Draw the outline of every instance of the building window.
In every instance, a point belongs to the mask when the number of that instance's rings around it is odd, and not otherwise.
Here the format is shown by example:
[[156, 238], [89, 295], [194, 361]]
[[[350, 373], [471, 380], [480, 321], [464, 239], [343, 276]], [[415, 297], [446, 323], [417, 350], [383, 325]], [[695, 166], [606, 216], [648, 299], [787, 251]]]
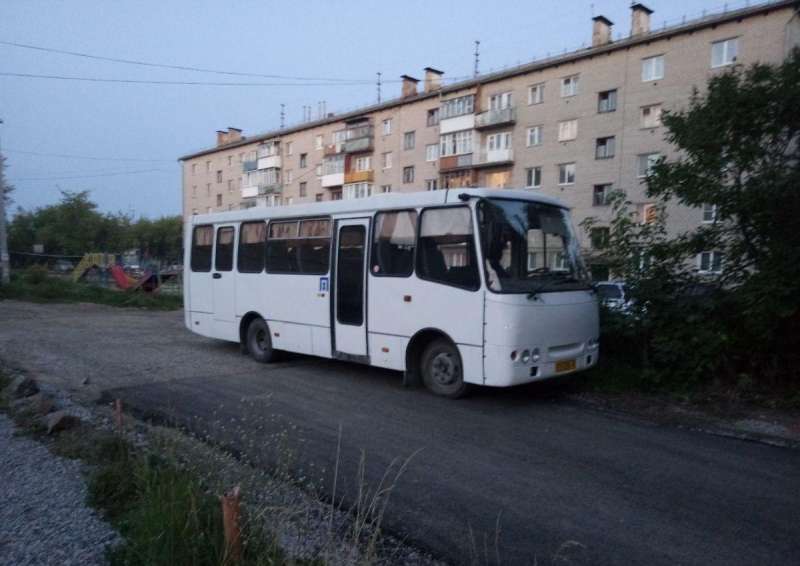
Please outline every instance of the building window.
[[319, 150], [323, 148], [323, 135], [316, 135], [315, 140], [315, 149]]
[[561, 121], [558, 125], [558, 141], [562, 142], [576, 139], [578, 130], [578, 124], [577, 120], [573, 119], [574, 120]]
[[565, 77], [561, 79], [561, 97], [569, 97], [574, 96], [578, 94], [578, 89], [579, 75], [570, 75], [572, 76]]
[[323, 174], [326, 175], [342, 174], [344, 171], [345, 156], [343, 155], [326, 156], [323, 160]]
[[414, 183], [414, 166], [407, 166], [403, 168], [403, 183]]
[[324, 197], [323, 193], [317, 193], [315, 196], [315, 201], [318, 202], [322, 202]]
[[541, 145], [542, 141], [542, 126], [535, 126], [527, 128], [527, 146], [530, 147]]
[[391, 193], [392, 191], [392, 186], [389, 184], [385, 185], [382, 185], [381, 188], [381, 193]]
[[439, 144], [427, 144], [426, 147], [426, 162], [433, 162], [437, 160], [439, 156]]
[[206, 195], [208, 197], [212, 196], [211, 195], [211, 183], [207, 183], [206, 188], [207, 188]]
[[539, 165], [535, 167], [531, 167], [526, 169], [526, 188], [531, 188], [536, 189], [541, 188], [542, 178], [542, 169]]
[[196, 174], [196, 170], [197, 164], [195, 163], [194, 162], [191, 166], [191, 174], [194, 175]]
[[299, 168], [303, 168], [307, 167], [307, 153], [301, 153], [299, 157]]
[[403, 150], [410, 150], [414, 149], [415, 145], [415, 131], [404, 132], [403, 143]]
[[216, 205], [217, 207], [221, 207], [222, 205], [222, 195], [223, 194], [219, 193], [216, 196]]
[[731, 65], [736, 62], [738, 53], [738, 38], [732, 38], [712, 43], [711, 60], [711, 67], [714, 68]]
[[722, 253], [715, 251], [707, 251], [705, 252], [701, 252], [698, 257], [698, 267], [700, 273], [716, 274], [722, 272], [722, 265], [723, 257]]
[[288, 169], [285, 173], [284, 178], [285, 176], [285, 182], [288, 184], [292, 183], [293, 179], [293, 171]]
[[[344, 199], [366, 198], [372, 194], [372, 184], [364, 182], [362, 183], [355, 183], [344, 185], [343, 192]], [[335, 193], [332, 193], [333, 200], [338, 200]], [[339, 199], [343, 198], [341, 192], [339, 195]]]
[[323, 167], [322, 163], [315, 165], [315, 173], [317, 177], [318, 177], [322, 176], [323, 172]]
[[392, 166], [392, 152], [385, 152], [383, 153], [382, 154], [382, 168], [385, 169], [390, 169]]
[[601, 250], [608, 247], [609, 237], [610, 232], [608, 227], [595, 227], [590, 229], [590, 237], [591, 247], [596, 250]]
[[442, 135], [440, 145], [440, 156], [458, 155], [472, 153], [472, 130], [463, 130], [461, 131]]
[[416, 236], [417, 212], [413, 211], [379, 212], [375, 217], [371, 257], [371, 273], [377, 276], [409, 277], [413, 271], [413, 260]]
[[637, 156], [637, 177], [644, 178], [651, 174], [653, 166], [657, 164], [660, 158], [660, 153], [650, 153], [648, 154], [641, 154]]
[[544, 102], [544, 91], [545, 83], [539, 83], [528, 87], [528, 105], [540, 104]]
[[470, 114], [474, 112], [474, 95], [467, 95], [460, 97], [443, 101], [440, 108], [440, 119], [446, 119], [466, 114]]
[[613, 188], [613, 184], [598, 184], [593, 186], [593, 200], [592, 202], [593, 206], [606, 206], [608, 203], [608, 197]]
[[505, 132], [503, 133], [498, 133], [487, 136], [487, 147], [488, 151], [503, 150], [511, 149], [512, 145], [511, 132]]
[[368, 171], [372, 169], [371, 162], [371, 156], [363, 156], [355, 158], [354, 171], [361, 172]]
[[227, 158], [229, 167], [232, 166], [232, 155], [228, 155]]
[[598, 95], [598, 112], [601, 113], [614, 112], [617, 107], [617, 90], [615, 89], [601, 92]]
[[576, 164], [573, 162], [569, 163], [558, 164], [559, 181], [559, 185], [570, 185], [575, 183]]
[[342, 200], [343, 196], [343, 193], [341, 189], [336, 189], [331, 191], [331, 200]]
[[716, 204], [710, 204], [707, 203], [703, 204], [702, 217], [702, 223], [713, 223], [717, 221], [718, 208]]
[[211, 161], [206, 161], [206, 171], [207, 173], [211, 171]]
[[660, 104], [655, 104], [641, 107], [640, 118], [640, 124], [642, 128], [653, 128], [661, 126], [662, 122], [661, 123], [662, 105]]
[[494, 94], [489, 97], [489, 110], [502, 110], [511, 107], [512, 103], [512, 92], [503, 92], [505, 93]]
[[438, 189], [438, 179], [427, 179], [425, 182], [425, 186], [427, 191], [434, 191]]
[[615, 153], [615, 137], [613, 136], [598, 138], [596, 140], [595, 159], [609, 159], [614, 157]]
[[222, 171], [220, 170], [219, 169], [216, 173], [216, 182], [219, 184], [221, 184], [223, 180], [222, 175]]
[[660, 55], [642, 59], [642, 69], [641, 74], [643, 82], [651, 81], [661, 79], [664, 77], [664, 59], [663, 55]]
[[384, 119], [382, 123], [383, 129], [383, 135], [390, 135], [392, 132], [392, 119], [390, 118], [388, 119]]
[[307, 182], [304, 181], [299, 183], [299, 197], [303, 198], [307, 196]]
[[192, 187], [192, 198], [196, 198], [197, 196], [197, 187], [198, 186], [194, 185]]
[[233, 180], [228, 178], [227, 183], [228, 192], [231, 193], [233, 192]]
[[435, 126], [439, 124], [439, 109], [437, 108], [427, 110], [426, 125], [430, 127]]
[[421, 214], [419, 234], [419, 243], [416, 256], [416, 270], [420, 278], [448, 285], [476, 290], [480, 287], [480, 278], [478, 272], [471, 215], [469, 207], [427, 208]]
[[287, 141], [285, 145], [286, 149], [286, 154], [288, 155], [292, 155], [293, 153], [293, 142], [291, 141]]

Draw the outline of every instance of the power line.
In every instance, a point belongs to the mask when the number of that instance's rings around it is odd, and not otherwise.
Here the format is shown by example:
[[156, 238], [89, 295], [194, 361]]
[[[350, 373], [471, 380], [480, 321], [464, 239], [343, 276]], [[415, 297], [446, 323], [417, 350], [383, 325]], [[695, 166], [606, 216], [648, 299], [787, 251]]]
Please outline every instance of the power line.
[[173, 163], [176, 161], [172, 159], [154, 159], [138, 158], [116, 157], [108, 157], [88, 156], [68, 154], [49, 153], [24, 150], [10, 149], [3, 149], [3, 153], [15, 153], [47, 157], [51, 157], [75, 159], [93, 160], [100, 161], [115, 161], [138, 162], [169, 162]]
[[67, 55], [103, 61], [150, 67], [226, 75], [291, 80], [357, 83], [370, 82], [350, 79], [315, 77], [292, 76], [231, 71], [191, 66], [156, 63], [144, 61], [111, 57], [58, 49], [28, 44], [0, 40], [0, 45], [3, 45], [26, 49]]
[[0, 76], [41, 79], [107, 83], [138, 84], [175, 85], [200, 86], [266, 86], [270, 87], [285, 86], [295, 87], [300, 86], [304, 87], [315, 86], [351, 86], [371, 84], [371, 81], [335, 82], [293, 83], [240, 82], [191, 81], [148, 80], [130, 79], [117, 79], [90, 77], [83, 77], [56, 75], [47, 75], [26, 73], [0, 72]]
[[105, 173], [90, 175], [65, 176], [43, 177], [37, 177], [19, 178], [11, 179], [15, 182], [26, 181], [41, 181], [64, 180], [84, 179], [105, 177], [149, 173], [154, 172], [173, 173], [171, 171], [160, 169], [147, 169], [143, 170]]

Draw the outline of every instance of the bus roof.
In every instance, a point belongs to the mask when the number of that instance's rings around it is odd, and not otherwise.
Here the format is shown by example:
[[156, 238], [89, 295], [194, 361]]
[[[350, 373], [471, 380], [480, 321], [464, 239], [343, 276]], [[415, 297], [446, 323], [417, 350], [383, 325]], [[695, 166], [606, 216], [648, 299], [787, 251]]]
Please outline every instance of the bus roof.
[[193, 215], [190, 223], [197, 224], [244, 221], [279, 217], [312, 216], [343, 214], [450, 204], [462, 202], [458, 195], [466, 194], [472, 197], [501, 198], [531, 201], [567, 208], [564, 204], [556, 199], [526, 190], [483, 188], [453, 188], [433, 191], [423, 191], [408, 193], [383, 193], [364, 198], [332, 201], [325, 201], [275, 207], [254, 207], [233, 211]]

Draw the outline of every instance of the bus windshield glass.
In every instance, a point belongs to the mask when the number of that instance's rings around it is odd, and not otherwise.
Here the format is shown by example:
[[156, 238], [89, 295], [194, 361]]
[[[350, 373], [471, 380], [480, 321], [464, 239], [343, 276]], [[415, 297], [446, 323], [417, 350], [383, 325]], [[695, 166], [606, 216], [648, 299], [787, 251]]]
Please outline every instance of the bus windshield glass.
[[477, 204], [480, 236], [487, 282], [490, 290], [503, 293], [533, 293], [566, 291], [590, 288], [590, 283], [580, 255], [578, 243], [572, 227], [568, 210], [544, 203], [519, 200], [490, 198], [482, 200]]

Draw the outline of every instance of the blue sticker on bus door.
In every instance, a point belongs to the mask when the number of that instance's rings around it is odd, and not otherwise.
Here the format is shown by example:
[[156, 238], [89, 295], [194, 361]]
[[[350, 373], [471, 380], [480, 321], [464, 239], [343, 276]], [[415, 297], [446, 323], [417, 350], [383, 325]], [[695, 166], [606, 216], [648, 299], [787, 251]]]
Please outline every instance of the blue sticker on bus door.
[[319, 282], [319, 292], [327, 292], [329, 288], [329, 281], [328, 277], [320, 277]]

